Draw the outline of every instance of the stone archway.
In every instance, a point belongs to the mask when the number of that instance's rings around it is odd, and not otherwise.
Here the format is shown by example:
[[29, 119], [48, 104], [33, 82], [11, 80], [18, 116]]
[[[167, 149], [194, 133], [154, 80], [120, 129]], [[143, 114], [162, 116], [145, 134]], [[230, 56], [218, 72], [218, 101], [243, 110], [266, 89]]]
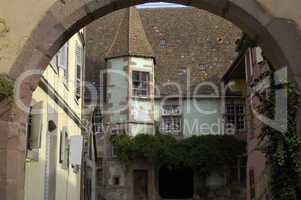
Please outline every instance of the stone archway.
[[[67, 41], [71, 36], [81, 28], [96, 19], [116, 10], [142, 3], [161, 1], [159, 0], [45, 0], [36, 8], [31, 3], [36, 3], [39, 1], [32, 0], [28, 1], [26, 5], [14, 0], [10, 2], [1, 2], [0, 7], [6, 14], [10, 12], [14, 15], [18, 12], [24, 15], [19, 17], [27, 17], [32, 9], [32, 16], [39, 16], [33, 19], [31, 26], [34, 29], [23, 29], [26, 31], [23, 35], [17, 32], [21, 30], [10, 30], [5, 20], [0, 19], [0, 37], [5, 38], [20, 40], [20, 45], [13, 47], [7, 46], [7, 52], [11, 52], [17, 55], [9, 57], [7, 61], [0, 60], [1, 68], [8, 73], [9, 77], [13, 80], [17, 79], [24, 71], [35, 69], [44, 70], [52, 57], [63, 43]], [[291, 75], [297, 82], [301, 89], [301, 71], [299, 67], [301, 63], [301, 35], [295, 22], [290, 19], [276, 17], [269, 13], [255, 0], [164, 0], [170, 2], [193, 6], [198, 8], [203, 9], [229, 20], [239, 27], [262, 47], [268, 59], [271, 60], [273, 65], [278, 68], [288, 66]], [[0, 103], [1, 119], [0, 125], [2, 132], [0, 138], [0, 198], [4, 200], [22, 200], [23, 196], [25, 149], [26, 114], [13, 105], [4, 100]], [[40, 77], [22, 83], [21, 99], [28, 105], [31, 100], [32, 92], [37, 85]], [[292, 7], [298, 6], [295, 0], [290, 0]], [[269, 3], [269, 0], [261, 0], [261, 2]], [[10, 38], [9, 34], [15, 34], [15, 37]], [[282, 5], [277, 1], [278, 5]]]

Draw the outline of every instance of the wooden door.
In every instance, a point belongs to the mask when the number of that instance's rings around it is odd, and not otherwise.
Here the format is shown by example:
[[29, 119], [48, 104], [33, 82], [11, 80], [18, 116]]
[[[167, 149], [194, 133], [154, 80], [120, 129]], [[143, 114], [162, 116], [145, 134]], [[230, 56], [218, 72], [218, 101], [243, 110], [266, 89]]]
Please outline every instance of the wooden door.
[[134, 170], [134, 200], [147, 200], [148, 198], [148, 171], [146, 170]]

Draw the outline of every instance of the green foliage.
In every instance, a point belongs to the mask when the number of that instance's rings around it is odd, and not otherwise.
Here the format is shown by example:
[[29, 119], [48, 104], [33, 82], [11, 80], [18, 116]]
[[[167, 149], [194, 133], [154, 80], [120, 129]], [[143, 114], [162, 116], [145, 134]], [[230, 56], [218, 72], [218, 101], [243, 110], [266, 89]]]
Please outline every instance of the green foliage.
[[259, 91], [255, 94], [261, 104], [258, 107], [259, 112], [272, 119], [274, 119], [274, 115], [276, 94], [275, 94], [278, 89], [287, 89], [288, 105], [288, 115], [287, 122], [288, 126], [286, 132], [281, 132], [272, 128], [272, 127], [263, 124], [260, 136], [258, 136], [259, 140], [259, 147], [265, 155], [267, 160], [266, 163], [269, 170], [269, 184], [268, 184], [271, 195], [271, 200], [296, 200], [300, 199], [301, 189], [300, 159], [299, 155], [300, 149], [300, 140], [297, 135], [296, 130], [296, 124], [297, 112], [300, 104], [299, 101], [299, 94], [294, 83], [290, 83], [279, 86], [276, 86], [272, 75], [270, 72], [266, 72], [252, 83], [254, 87], [257, 83], [265, 78], [269, 78], [271, 84], [268, 91]]
[[0, 74], [0, 101], [4, 100], [2, 99], [8, 98], [13, 96], [13, 92], [14, 88], [12, 82], [8, 77], [7, 75]]
[[160, 134], [150, 135], [140, 134], [133, 138], [124, 134], [122, 135], [114, 135], [111, 137], [111, 141], [114, 147], [118, 160], [123, 164], [128, 165], [136, 160], [146, 160], [155, 164], [158, 166], [166, 166], [170, 168], [191, 167], [195, 172], [204, 177], [208, 175], [213, 171], [222, 171], [226, 168], [235, 165], [238, 157], [246, 153], [246, 142], [229, 135], [219, 136], [214, 135], [194, 136], [180, 140], [175, 139], [173, 136]]

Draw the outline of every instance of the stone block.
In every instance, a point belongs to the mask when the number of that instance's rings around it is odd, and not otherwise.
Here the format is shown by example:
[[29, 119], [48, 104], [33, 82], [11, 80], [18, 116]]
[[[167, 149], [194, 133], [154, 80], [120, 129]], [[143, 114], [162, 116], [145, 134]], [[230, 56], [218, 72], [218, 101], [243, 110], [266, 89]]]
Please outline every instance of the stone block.
[[233, 23], [244, 31], [250, 38], [254, 39], [264, 31], [266, 25], [270, 22], [272, 18], [269, 15], [265, 14], [263, 10], [255, 1], [251, 0], [246, 0], [242, 1], [238, 0], [230, 0], [229, 3], [227, 10], [224, 17]]
[[97, 1], [89, 0], [85, 0], [86, 2], [86, 8], [85, 6], [86, 11], [90, 17], [94, 18], [92, 19], [97, 19], [116, 10], [117, 10], [116, 0], [103, 0]]
[[195, 7], [206, 10], [212, 13], [220, 16], [224, 16], [224, 14], [228, 6], [228, 4], [229, 0], [190, 0], [189, 5]]
[[[44, 50], [36, 48], [37, 43], [38, 42], [33, 40], [29, 40], [25, 45], [22, 51], [18, 57], [11, 70], [8, 75], [13, 79], [17, 79], [21, 74], [25, 72], [29, 72], [29, 70], [42, 70], [41, 73], [42, 73], [49, 63], [51, 58], [49, 53], [48, 53]], [[35, 81], [35, 85], [37, 85], [36, 83]]]
[[64, 3], [60, 2], [58, 2], [51, 7], [50, 11], [57, 21], [61, 23], [66, 30], [71, 34], [77, 33], [79, 29], [82, 28], [89, 23], [94, 19], [88, 14], [88, 10], [86, 9], [86, 5], [90, 2], [92, 2], [92, 0], [73, 0], [71, 1], [69, 0]]
[[[276, 58], [282, 56], [283, 61], [281, 62], [282, 66], [279, 67], [281, 67], [288, 66], [293, 74], [300, 76], [301, 74], [301, 39], [301, 33], [297, 27], [296, 23], [290, 20], [282, 19], [274, 19], [267, 27], [268, 31], [277, 43], [280, 48], [281, 48], [281, 52], [274, 56]], [[283, 59], [285, 57], [287, 60]], [[286, 61], [287, 63], [284, 62]]]

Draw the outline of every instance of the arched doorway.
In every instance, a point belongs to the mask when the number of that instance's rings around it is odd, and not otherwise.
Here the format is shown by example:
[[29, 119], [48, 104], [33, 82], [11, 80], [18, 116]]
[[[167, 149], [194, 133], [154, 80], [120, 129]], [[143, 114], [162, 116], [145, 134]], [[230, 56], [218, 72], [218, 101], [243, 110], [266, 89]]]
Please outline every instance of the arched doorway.
[[[56, 1], [47, 11], [44, 16], [29, 37], [25, 45], [21, 50], [19, 55], [10, 69], [9, 74], [10, 78], [17, 79], [24, 71], [35, 69], [39, 69], [44, 70], [52, 57], [65, 42], [78, 30], [92, 21], [100, 17], [119, 9], [142, 3], [151, 2], [155, 2], [158, 0], [121, 0], [83, 1], [76, 0], [74, 1]], [[301, 62], [301, 36], [294, 22], [284, 19], [275, 18], [263, 10], [256, 1], [247, 0], [245, 1], [223, 0], [210, 1], [208, 0], [166, 0], [166, 2], [172, 2], [204, 9], [227, 19], [235, 24], [239, 27], [262, 47], [265, 52], [268, 59], [272, 61], [273, 66], [279, 68], [288, 66], [291, 74], [300, 85], [299, 77], [299, 65]], [[23, 195], [23, 183], [24, 171], [23, 167], [25, 160], [24, 156], [25, 152], [25, 142], [26, 138], [24, 134], [26, 115], [13, 105], [1, 102], [1, 108], [4, 114], [1, 117], [1, 126], [6, 130], [1, 139], [3, 138], [1, 156], [4, 162], [1, 163], [1, 184], [0, 191], [2, 199], [7, 200], [13, 200], [22, 199]], [[25, 104], [29, 104], [31, 98], [32, 90], [36, 87], [40, 77], [39, 76], [22, 84], [22, 91], [20, 95]]]
[[160, 196], [164, 199], [190, 199], [193, 197], [194, 191], [193, 189], [194, 187], [193, 170], [189, 168], [171, 169], [169, 169], [165, 167], [161, 167], [159, 171], [159, 192]]

